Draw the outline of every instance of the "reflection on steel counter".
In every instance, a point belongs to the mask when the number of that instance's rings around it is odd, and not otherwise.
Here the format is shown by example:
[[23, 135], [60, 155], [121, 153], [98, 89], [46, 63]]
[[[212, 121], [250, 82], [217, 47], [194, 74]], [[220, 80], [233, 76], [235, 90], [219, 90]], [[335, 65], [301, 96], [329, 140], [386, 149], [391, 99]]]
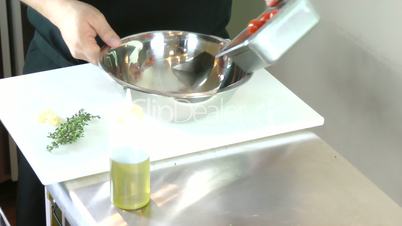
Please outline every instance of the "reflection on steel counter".
[[237, 144], [160, 161], [153, 163], [151, 173], [151, 203], [141, 210], [135, 211], [124, 211], [116, 208], [111, 204], [108, 175], [103, 174], [47, 186], [72, 225], [176, 225], [306, 225], [365, 225], [402, 225], [402, 209], [335, 151], [313, 133], [307, 132], [298, 132]]

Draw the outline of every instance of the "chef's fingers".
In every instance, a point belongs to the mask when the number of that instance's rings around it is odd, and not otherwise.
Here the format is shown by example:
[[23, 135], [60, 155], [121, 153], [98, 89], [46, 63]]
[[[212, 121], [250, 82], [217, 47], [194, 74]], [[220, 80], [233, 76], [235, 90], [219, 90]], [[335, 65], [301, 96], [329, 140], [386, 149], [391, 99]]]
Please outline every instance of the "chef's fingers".
[[103, 14], [99, 13], [96, 17], [91, 20], [91, 25], [102, 40], [109, 46], [113, 48], [118, 47], [120, 44], [120, 39], [119, 37], [111, 27], [107, 21]]
[[85, 60], [93, 64], [97, 64], [99, 60], [100, 54], [100, 48], [96, 42], [96, 41], [94, 38], [93, 41], [89, 42], [87, 48], [86, 46], [85, 55]]

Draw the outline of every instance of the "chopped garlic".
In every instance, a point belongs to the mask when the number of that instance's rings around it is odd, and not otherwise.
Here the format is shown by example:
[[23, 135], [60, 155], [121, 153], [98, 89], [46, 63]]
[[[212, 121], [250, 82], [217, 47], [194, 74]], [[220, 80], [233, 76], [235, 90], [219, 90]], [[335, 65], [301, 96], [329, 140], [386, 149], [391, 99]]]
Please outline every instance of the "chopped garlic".
[[55, 126], [57, 126], [63, 122], [63, 119], [60, 117], [53, 111], [49, 109], [48, 109], [44, 111], [38, 116], [38, 122], [42, 124], [47, 124]]

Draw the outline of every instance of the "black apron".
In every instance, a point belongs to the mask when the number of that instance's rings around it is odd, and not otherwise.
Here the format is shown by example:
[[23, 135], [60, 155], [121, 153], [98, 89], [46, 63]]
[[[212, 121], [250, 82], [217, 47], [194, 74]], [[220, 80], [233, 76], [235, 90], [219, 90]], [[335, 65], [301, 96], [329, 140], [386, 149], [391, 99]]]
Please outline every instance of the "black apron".
[[[127, 0], [115, 0], [111, 1], [103, 0], [84, 0], [88, 3], [96, 7], [104, 14], [112, 28], [122, 37], [142, 32], [156, 30], [175, 30], [188, 31], [219, 36], [225, 38], [229, 38], [225, 28], [229, 21], [231, 10], [231, 0]], [[72, 57], [57, 28], [45, 18], [32, 9], [28, 8], [28, 19], [35, 28], [35, 34], [27, 53], [24, 73], [29, 73], [86, 63]]]
[[[111, 1], [103, 0], [86, 0], [86, 2], [98, 8], [105, 16], [113, 29], [122, 37], [141, 32], [155, 30], [176, 30], [189, 31], [220, 36], [224, 38], [228, 37], [225, 27], [229, 21], [231, 9], [231, 0], [115, 0]], [[85, 62], [73, 58], [64, 42], [58, 29], [45, 18], [35, 11], [28, 7], [28, 19], [35, 28], [34, 38], [31, 42], [26, 56], [24, 68], [24, 74], [60, 68], [80, 64]], [[19, 151], [19, 177], [17, 207], [17, 226], [40, 226], [45, 225], [45, 212], [44, 189], [36, 175], [23, 155]]]

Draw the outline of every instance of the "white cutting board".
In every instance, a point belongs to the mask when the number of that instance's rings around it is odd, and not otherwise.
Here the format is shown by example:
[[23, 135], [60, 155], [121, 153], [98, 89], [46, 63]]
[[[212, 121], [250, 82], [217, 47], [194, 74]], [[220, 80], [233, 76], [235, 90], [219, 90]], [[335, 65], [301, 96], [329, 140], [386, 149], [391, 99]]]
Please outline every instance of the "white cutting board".
[[[110, 119], [110, 112], [115, 111], [116, 103], [123, 101], [125, 94], [122, 88], [105, 73], [95, 66], [88, 64], [5, 79], [0, 80], [0, 119], [16, 142], [40, 179], [45, 185], [107, 171], [109, 166], [108, 157], [109, 142], [108, 127]], [[258, 70], [248, 82], [240, 87], [228, 102], [224, 103], [222, 109], [201, 119], [185, 123], [160, 122], [146, 116], [143, 121], [148, 131], [146, 139], [151, 141], [149, 153], [153, 161], [211, 148], [269, 136], [322, 125], [324, 121], [322, 117], [284, 86], [265, 70]], [[51, 153], [46, 150], [46, 145], [50, 142], [46, 135], [55, 128], [51, 126], [40, 124], [37, 119], [38, 115], [48, 107], [62, 117], [68, 117], [75, 113], [82, 108], [91, 113], [100, 115], [102, 119], [91, 124], [86, 131], [86, 136], [77, 143], [63, 147]]]

